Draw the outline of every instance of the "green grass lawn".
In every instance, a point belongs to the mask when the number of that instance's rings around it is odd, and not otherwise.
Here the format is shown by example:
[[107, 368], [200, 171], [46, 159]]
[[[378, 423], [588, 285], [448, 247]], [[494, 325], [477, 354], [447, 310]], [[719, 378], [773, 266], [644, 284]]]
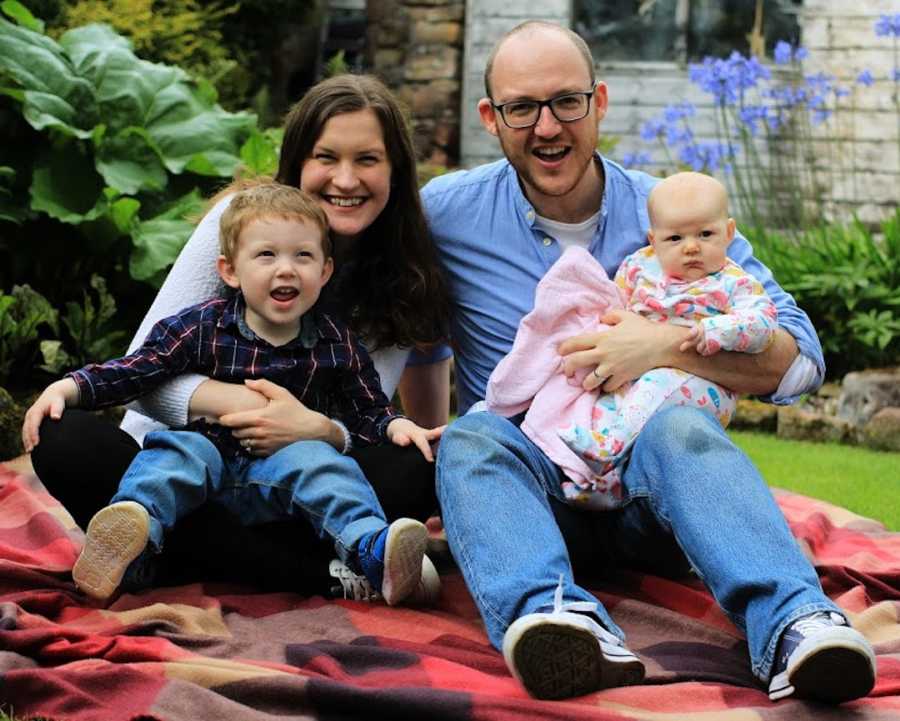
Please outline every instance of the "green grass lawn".
[[880, 452], [852, 446], [785, 440], [769, 434], [731, 431], [730, 436], [752, 459], [770, 486], [797, 492], [842, 506], [858, 514], [879, 520], [890, 530], [900, 531], [900, 453]]

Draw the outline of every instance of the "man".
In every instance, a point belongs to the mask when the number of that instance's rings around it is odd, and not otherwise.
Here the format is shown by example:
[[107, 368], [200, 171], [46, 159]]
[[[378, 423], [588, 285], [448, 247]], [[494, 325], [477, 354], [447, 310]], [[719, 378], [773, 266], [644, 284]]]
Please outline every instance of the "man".
[[[644, 666], [625, 646], [623, 634], [598, 599], [575, 583], [566, 542], [578, 533], [618, 563], [668, 572], [691, 565], [735, 624], [746, 633], [753, 673], [767, 686], [772, 700], [792, 695], [837, 703], [867, 694], [873, 685], [875, 660], [871, 647], [822, 591], [816, 574], [798, 547], [761, 476], [715, 421], [696, 409], [674, 408], [653, 417], [639, 435], [624, 473], [622, 506], [612, 511], [590, 514], [562, 506], [561, 472], [510, 420], [476, 411], [462, 417], [446, 431], [438, 459], [437, 484], [448, 541], [485, 622], [489, 637], [528, 692], [540, 698], [564, 698], [643, 680]], [[423, 198], [451, 289], [460, 414], [483, 398], [488, 375], [512, 346], [519, 320], [532, 308], [536, 284], [568, 244], [585, 246], [612, 276], [624, 256], [645, 244], [649, 225], [645, 200], [656, 179], [625, 170], [595, 153], [599, 124], [607, 109], [607, 87], [595, 79], [590, 51], [575, 33], [545, 22], [528, 22], [512, 30], [496, 45], [485, 70], [486, 97], [478, 103], [482, 125], [500, 140], [506, 160], [434, 179], [423, 191]], [[675, 366], [743, 393], [768, 394], [774, 403], [787, 403], [820, 385], [824, 372], [821, 348], [808, 319], [754, 257], [746, 240], [738, 234], [728, 255], [761, 281], [778, 308], [779, 328], [771, 348], [760, 354], [721, 353], [707, 358], [679, 348], [690, 330], [617, 311], [602, 320], [615, 326], [606, 333], [581, 335], [560, 345], [566, 373], [591, 366], [584, 387], [611, 391], [653, 367]]]

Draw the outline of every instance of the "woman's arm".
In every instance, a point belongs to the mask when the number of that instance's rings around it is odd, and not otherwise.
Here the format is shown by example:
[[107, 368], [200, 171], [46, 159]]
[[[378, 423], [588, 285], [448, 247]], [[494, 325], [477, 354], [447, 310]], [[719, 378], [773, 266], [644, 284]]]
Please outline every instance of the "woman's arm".
[[432, 428], [448, 423], [450, 400], [450, 370], [452, 358], [447, 358], [433, 363], [407, 366], [402, 375], [397, 389], [402, 402], [404, 414], [423, 428]]
[[[223, 285], [216, 270], [216, 263], [219, 253], [219, 220], [230, 199], [225, 198], [214, 206], [199, 223], [179, 255], [134, 337], [129, 348], [130, 353], [143, 342], [153, 325], [162, 318], [173, 315], [184, 308], [221, 294]], [[133, 404], [134, 409], [169, 426], [184, 426], [189, 421], [189, 405], [198, 388], [208, 378], [197, 374], [185, 374], [165, 384]]]

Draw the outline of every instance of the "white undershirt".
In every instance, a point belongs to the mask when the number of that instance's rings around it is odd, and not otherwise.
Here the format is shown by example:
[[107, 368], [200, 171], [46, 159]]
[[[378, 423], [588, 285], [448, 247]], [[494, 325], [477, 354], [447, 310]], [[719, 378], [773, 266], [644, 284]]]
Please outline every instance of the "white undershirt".
[[561, 247], [561, 251], [572, 246], [577, 246], [587, 249], [596, 233], [596, 230], [602, 210], [599, 210], [587, 220], [577, 223], [565, 223], [549, 219], [539, 215], [535, 215], [534, 227], [555, 239]]

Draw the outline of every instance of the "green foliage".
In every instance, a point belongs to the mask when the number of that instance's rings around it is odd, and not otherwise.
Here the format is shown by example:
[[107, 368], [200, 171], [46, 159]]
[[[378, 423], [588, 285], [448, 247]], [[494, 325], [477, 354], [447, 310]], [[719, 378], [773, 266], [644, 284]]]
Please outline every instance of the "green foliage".
[[[206, 85], [194, 81], [180, 68], [140, 60], [132, 51], [127, 40], [107, 26], [91, 25], [68, 31], [57, 40], [0, 18], [0, 154], [0, 288], [27, 282], [58, 308], [83, 304], [83, 280], [96, 274], [108, 279], [110, 294], [130, 301], [114, 320], [115, 329], [133, 329], [194, 226], [187, 218], [199, 216], [203, 199], [245, 164], [256, 170], [272, 162], [276, 138], [258, 131], [254, 114], [230, 113], [218, 106]], [[66, 350], [76, 359], [88, 351], [77, 342]], [[0, 8], [16, 17], [15, 0], [6, 0]]]
[[58, 314], [44, 297], [27, 285], [18, 285], [13, 287], [10, 295], [0, 294], [0, 386], [9, 380], [15, 364], [28, 364], [36, 353], [38, 336], [40, 327], [46, 325], [58, 333]]
[[230, 102], [243, 102], [250, 82], [248, 58], [239, 52], [234, 55], [224, 42], [223, 30], [228, 18], [238, 11], [239, 3], [214, 2], [202, 3], [197, 0], [77, 0], [64, 3], [60, 14], [50, 26], [49, 35], [58, 38], [70, 29], [96, 23], [109, 25], [131, 41], [136, 53], [146, 60], [180, 66], [196, 79], [204, 79], [214, 87], [217, 94]]
[[773, 435], [735, 431], [728, 431], [731, 438], [751, 459], [769, 485], [827, 501], [869, 518], [881, 521], [889, 530], [900, 531], [900, 481], [896, 469], [900, 463], [900, 453], [877, 451], [861, 447], [781, 439]]
[[90, 284], [97, 296], [96, 307], [90, 294], [85, 290], [82, 305], [71, 302], [66, 303], [66, 311], [61, 318], [68, 333], [70, 351], [66, 350], [61, 340], [44, 340], [39, 344], [44, 361], [42, 368], [57, 376], [63, 371], [79, 367], [89, 362], [100, 362], [123, 355], [127, 338], [125, 331], [112, 329], [110, 322], [116, 315], [116, 303], [107, 290], [105, 279], [97, 275], [93, 275]]
[[327, 60], [325, 67], [325, 77], [331, 77], [349, 72], [350, 70], [345, 58], [345, 51], [340, 50]]
[[838, 378], [849, 371], [900, 364], [900, 210], [881, 225], [881, 233], [874, 233], [858, 220], [846, 225], [823, 225], [791, 238], [774, 233], [757, 231], [752, 237], [755, 253], [772, 270], [782, 287], [793, 295], [799, 306], [807, 312], [818, 331], [825, 353], [829, 378]]

